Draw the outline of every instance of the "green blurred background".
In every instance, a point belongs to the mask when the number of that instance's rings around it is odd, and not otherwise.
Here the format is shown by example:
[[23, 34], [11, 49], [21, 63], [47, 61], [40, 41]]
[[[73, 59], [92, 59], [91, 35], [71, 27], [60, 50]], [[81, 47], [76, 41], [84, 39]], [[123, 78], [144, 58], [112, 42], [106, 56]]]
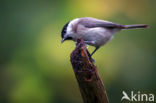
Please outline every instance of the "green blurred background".
[[[156, 39], [156, 0], [1, 0], [0, 5], [0, 53], [0, 103], [82, 103], [82, 101], [78, 86], [70, 62], [70, 54], [74, 48], [74, 42], [70, 41], [61, 44], [61, 38], [60, 33], [63, 26], [69, 20], [79, 17], [93, 17], [107, 20], [123, 24], [137, 24], [141, 23], [150, 25], [149, 29], [126, 30], [115, 35], [115, 38], [106, 45], [98, 50], [93, 57], [96, 61], [95, 65], [97, 66], [106, 88], [110, 102], [111, 103], [120, 103], [123, 89], [128, 93], [132, 90], [136, 92], [139, 91], [142, 93], [152, 93], [156, 95], [156, 43], [155, 45]], [[89, 51], [93, 51], [94, 47], [89, 47]]]

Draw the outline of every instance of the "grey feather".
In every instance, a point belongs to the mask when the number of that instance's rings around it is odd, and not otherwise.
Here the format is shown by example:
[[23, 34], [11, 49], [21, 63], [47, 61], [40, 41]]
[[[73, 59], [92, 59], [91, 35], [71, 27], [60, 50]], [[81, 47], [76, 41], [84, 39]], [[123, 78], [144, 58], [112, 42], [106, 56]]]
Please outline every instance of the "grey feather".
[[86, 27], [90, 28], [97, 27], [101, 27], [113, 29], [116, 28], [123, 29], [124, 27], [124, 25], [118, 24], [112, 22], [101, 20], [99, 20], [94, 18], [88, 17], [84, 17], [86, 18], [80, 18], [80, 19], [79, 23], [85, 26]]

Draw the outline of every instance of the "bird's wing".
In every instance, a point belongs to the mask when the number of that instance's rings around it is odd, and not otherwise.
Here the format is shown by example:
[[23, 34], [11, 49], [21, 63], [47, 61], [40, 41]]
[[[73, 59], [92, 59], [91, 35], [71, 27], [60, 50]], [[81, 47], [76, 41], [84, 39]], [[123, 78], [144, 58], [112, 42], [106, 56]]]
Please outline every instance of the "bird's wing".
[[117, 28], [121, 29], [124, 28], [124, 25], [118, 24], [112, 22], [101, 20], [99, 20], [94, 18], [88, 17], [84, 17], [86, 18], [81, 18], [81, 21], [80, 19], [81, 24], [85, 26], [86, 27], [90, 28], [97, 27], [103, 27], [111, 29]]

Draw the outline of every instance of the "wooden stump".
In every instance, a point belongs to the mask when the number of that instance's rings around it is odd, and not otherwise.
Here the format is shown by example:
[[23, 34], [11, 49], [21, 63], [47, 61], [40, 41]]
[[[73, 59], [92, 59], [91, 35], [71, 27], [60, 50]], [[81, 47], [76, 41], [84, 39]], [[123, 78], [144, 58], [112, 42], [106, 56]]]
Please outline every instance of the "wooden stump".
[[77, 42], [76, 48], [75, 49], [71, 54], [71, 63], [77, 80], [79, 85], [80, 90], [84, 103], [109, 103], [108, 100], [105, 88], [97, 70], [97, 68], [91, 61], [90, 54], [86, 48], [84, 43], [82, 39], [78, 39]]

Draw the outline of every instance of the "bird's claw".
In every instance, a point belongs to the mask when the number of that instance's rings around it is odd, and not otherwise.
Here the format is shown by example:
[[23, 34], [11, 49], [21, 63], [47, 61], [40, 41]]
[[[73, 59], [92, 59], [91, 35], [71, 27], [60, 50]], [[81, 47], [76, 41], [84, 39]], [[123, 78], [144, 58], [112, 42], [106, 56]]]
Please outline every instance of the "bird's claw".
[[91, 56], [90, 58], [91, 62], [94, 63], [95, 63], [95, 61]]

